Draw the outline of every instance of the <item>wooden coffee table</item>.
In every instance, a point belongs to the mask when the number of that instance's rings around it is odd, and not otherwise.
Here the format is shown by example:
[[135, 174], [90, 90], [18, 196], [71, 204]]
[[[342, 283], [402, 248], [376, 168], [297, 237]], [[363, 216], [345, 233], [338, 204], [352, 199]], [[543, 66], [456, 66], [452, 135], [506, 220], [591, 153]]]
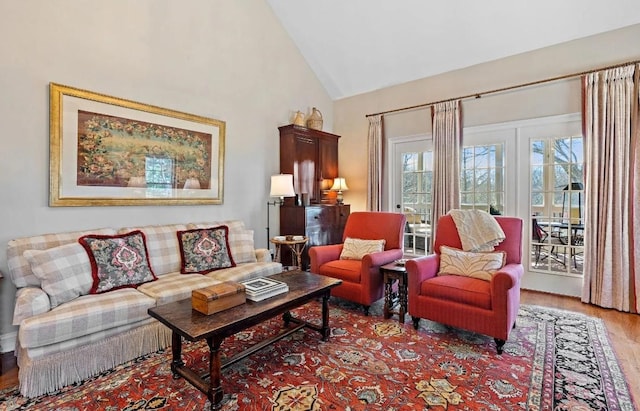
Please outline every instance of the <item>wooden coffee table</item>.
[[[246, 303], [211, 315], [205, 315], [192, 309], [191, 299], [184, 300], [148, 309], [149, 315], [158, 320], [172, 330], [172, 358], [171, 369], [175, 378], [182, 377], [208, 396], [212, 410], [220, 408], [224, 396], [221, 384], [221, 373], [222, 369], [291, 334], [305, 327], [318, 331], [324, 340], [328, 339], [330, 331], [328, 302], [332, 288], [341, 284], [341, 280], [301, 271], [288, 271], [268, 277], [287, 283], [290, 291], [259, 302], [246, 301]], [[224, 339], [238, 332], [274, 317], [283, 313], [284, 329], [272, 337], [254, 345], [232, 357], [221, 361], [219, 349]], [[199, 375], [184, 364], [181, 353], [183, 338], [190, 341], [206, 340], [210, 350], [209, 361], [209, 374]], [[300, 320], [291, 315], [289, 311], [305, 304], [318, 297], [322, 297], [322, 322], [320, 326]], [[297, 324], [290, 328], [290, 323]]]

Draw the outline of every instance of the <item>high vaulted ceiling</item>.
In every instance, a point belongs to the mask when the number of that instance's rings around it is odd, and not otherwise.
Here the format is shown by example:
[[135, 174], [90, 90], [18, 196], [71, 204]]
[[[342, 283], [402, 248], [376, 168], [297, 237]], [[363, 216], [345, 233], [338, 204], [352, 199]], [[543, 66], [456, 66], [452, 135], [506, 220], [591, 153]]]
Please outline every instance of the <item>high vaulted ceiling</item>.
[[332, 98], [339, 99], [525, 52], [639, 23], [640, 23], [640, 3], [636, 0], [420, 0], [266, 0]]

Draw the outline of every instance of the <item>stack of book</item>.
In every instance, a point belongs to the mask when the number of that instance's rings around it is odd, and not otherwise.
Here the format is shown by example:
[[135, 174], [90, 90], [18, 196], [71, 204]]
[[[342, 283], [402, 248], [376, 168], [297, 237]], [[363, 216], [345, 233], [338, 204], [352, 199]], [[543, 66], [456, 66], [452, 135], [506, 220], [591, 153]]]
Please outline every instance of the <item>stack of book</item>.
[[246, 294], [246, 298], [252, 301], [260, 301], [279, 294], [288, 292], [289, 290], [288, 285], [283, 282], [264, 277], [260, 277], [255, 279], [243, 281], [240, 283], [244, 285]]

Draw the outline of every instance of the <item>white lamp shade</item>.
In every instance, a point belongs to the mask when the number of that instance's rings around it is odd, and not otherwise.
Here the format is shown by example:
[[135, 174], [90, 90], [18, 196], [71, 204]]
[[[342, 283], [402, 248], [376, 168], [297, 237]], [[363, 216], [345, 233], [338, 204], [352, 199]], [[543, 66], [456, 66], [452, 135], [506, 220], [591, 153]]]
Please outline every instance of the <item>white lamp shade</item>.
[[271, 178], [270, 197], [294, 197], [295, 193], [293, 185], [293, 175], [291, 174], [272, 175]]
[[333, 185], [330, 190], [337, 191], [346, 191], [349, 189], [346, 183], [345, 178], [338, 177], [334, 179]]

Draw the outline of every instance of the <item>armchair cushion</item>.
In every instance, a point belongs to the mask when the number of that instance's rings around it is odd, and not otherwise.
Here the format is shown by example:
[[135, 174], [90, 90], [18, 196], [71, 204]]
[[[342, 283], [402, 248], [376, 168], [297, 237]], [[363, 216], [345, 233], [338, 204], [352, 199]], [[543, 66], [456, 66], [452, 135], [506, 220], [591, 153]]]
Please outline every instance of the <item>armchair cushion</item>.
[[491, 282], [474, 278], [459, 276], [448, 276], [446, 277], [436, 277], [428, 281], [422, 283], [420, 289], [420, 294], [424, 296], [438, 299], [486, 309], [491, 309]]
[[365, 255], [377, 252], [380, 252], [384, 250], [385, 243], [385, 239], [373, 240], [359, 239], [347, 237], [344, 242], [342, 251], [340, 255], [340, 259], [361, 260]]
[[360, 283], [362, 261], [358, 260], [335, 260], [325, 263], [323, 266], [323, 274], [335, 278], [339, 278], [349, 282]]
[[504, 251], [490, 252], [467, 252], [454, 248], [442, 245], [440, 249], [440, 269], [437, 275], [456, 275], [465, 276], [490, 281], [493, 274], [503, 267], [506, 260], [506, 254]]

